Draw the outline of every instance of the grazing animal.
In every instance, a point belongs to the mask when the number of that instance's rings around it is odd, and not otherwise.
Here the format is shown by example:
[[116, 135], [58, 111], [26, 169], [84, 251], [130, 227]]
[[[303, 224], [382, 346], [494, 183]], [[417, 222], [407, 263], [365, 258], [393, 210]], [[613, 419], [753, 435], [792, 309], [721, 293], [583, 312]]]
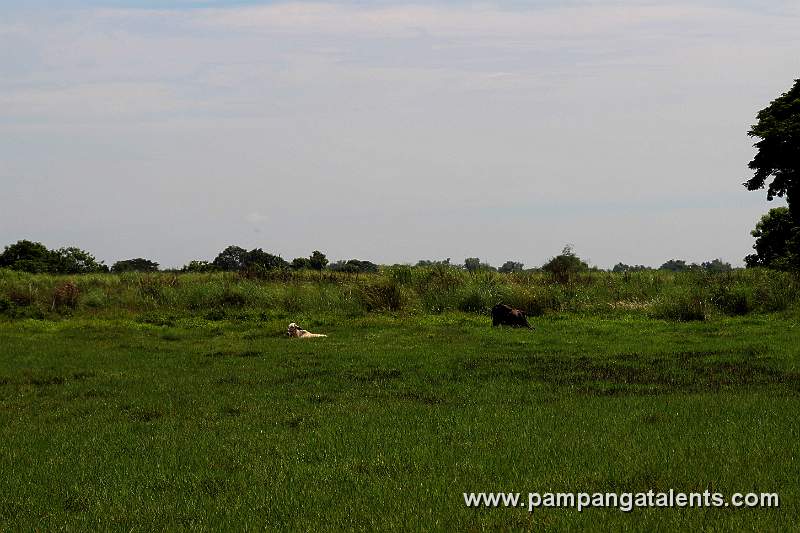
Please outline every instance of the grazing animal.
[[299, 327], [296, 323], [293, 322], [289, 324], [287, 332], [288, 337], [293, 338], [309, 338], [328, 337], [324, 334], [318, 334], [312, 333]]
[[492, 326], [507, 325], [514, 327], [527, 327], [525, 328], [533, 329], [528, 322], [524, 311], [519, 310], [503, 304], [498, 304], [493, 307], [491, 312], [492, 316]]

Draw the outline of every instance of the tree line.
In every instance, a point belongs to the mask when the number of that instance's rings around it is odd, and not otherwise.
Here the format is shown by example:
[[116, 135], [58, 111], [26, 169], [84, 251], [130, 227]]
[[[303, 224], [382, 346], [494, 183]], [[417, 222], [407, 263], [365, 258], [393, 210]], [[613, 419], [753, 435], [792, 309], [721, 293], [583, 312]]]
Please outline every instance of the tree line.
[[[136, 258], [118, 261], [109, 267], [89, 252], [76, 247], [69, 247], [49, 250], [43, 243], [22, 240], [6, 247], [0, 257], [0, 268], [36, 273], [67, 274], [114, 272], [156, 272], [160, 270], [159, 263], [143, 258]], [[282, 270], [310, 270], [352, 273], [378, 273], [379, 265], [370, 261], [357, 259], [341, 260], [330, 263], [325, 254], [317, 250], [313, 251], [309, 257], [298, 257], [289, 262], [278, 255], [267, 252], [260, 248], [248, 249], [233, 245], [225, 248], [212, 261], [193, 260], [179, 269], [169, 270], [184, 272], [239, 272], [257, 275], [261, 273]], [[596, 267], [590, 267], [586, 261], [577, 256], [571, 246], [567, 245], [560, 253], [539, 267], [526, 268], [523, 262], [508, 260], [498, 268], [482, 261], [477, 257], [467, 257], [461, 265], [452, 263], [450, 258], [443, 260], [421, 260], [416, 263], [416, 267], [429, 267], [440, 266], [462, 269], [472, 273], [487, 271], [511, 273], [543, 271], [558, 277], [568, 274], [602, 270]], [[699, 270], [722, 272], [732, 270], [731, 265], [719, 259], [697, 264], [671, 258], [657, 269], [677, 272]], [[619, 262], [611, 271], [618, 272], [627, 272], [656, 269], [639, 265], [630, 266]]]

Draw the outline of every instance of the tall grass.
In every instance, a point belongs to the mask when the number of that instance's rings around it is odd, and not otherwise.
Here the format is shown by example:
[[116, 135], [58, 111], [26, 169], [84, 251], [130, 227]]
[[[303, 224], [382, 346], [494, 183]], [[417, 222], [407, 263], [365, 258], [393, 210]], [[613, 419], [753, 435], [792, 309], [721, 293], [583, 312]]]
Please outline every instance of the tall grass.
[[800, 298], [800, 278], [792, 274], [761, 269], [750, 269], [718, 274], [651, 271], [627, 273], [591, 272], [575, 275], [566, 284], [543, 273], [500, 274], [495, 272], [470, 273], [444, 265], [430, 267], [391, 267], [374, 274], [305, 271], [276, 273], [256, 278], [229, 273], [134, 273], [61, 276], [0, 270], [0, 316], [41, 318], [61, 315], [160, 312], [187, 312], [218, 318], [254, 313], [291, 314], [338, 313], [353, 316], [377, 312], [401, 312], [411, 314], [434, 314], [454, 310], [485, 315], [495, 304], [502, 302], [524, 310], [533, 317], [557, 311], [599, 316], [640, 312], [654, 318], [680, 321], [703, 320], [716, 314], [741, 315], [753, 312], [776, 312], [796, 307]]

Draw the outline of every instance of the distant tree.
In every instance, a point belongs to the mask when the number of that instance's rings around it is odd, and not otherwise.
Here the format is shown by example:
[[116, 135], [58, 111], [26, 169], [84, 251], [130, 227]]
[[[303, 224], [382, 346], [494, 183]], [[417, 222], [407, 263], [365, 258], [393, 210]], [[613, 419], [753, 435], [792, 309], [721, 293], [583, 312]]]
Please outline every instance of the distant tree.
[[621, 262], [613, 266], [612, 272], [633, 272], [649, 270], [650, 268], [646, 266], [642, 265], [628, 265]]
[[116, 273], [127, 272], [153, 272], [158, 271], [158, 263], [142, 258], [136, 258], [134, 259], [124, 260], [115, 262], [111, 267], [111, 271]]
[[772, 178], [767, 190], [767, 199], [772, 200], [775, 196], [786, 197], [791, 216], [796, 226], [800, 226], [800, 79], [797, 79], [791, 89], [774, 100], [757, 114], [758, 123], [752, 126], [747, 135], [760, 139], [755, 145], [757, 152], [754, 158], [749, 164], [749, 168], [754, 171], [754, 175], [744, 183], [748, 190], [758, 190], [765, 186], [767, 179]]
[[466, 258], [464, 262], [464, 268], [469, 272], [488, 271], [492, 271], [497, 270], [487, 263], [481, 262], [479, 258], [475, 257], [476, 258]]
[[724, 272], [728, 272], [732, 271], [732, 267], [730, 263], [724, 262], [718, 258], [711, 261], [702, 263], [701, 266], [702, 269], [708, 272], [713, 272], [717, 273]]
[[231, 245], [224, 249], [213, 261], [213, 265], [219, 269], [225, 271], [238, 271], [244, 268], [246, 260], [247, 250], [238, 246]]
[[244, 260], [244, 269], [253, 269], [272, 270], [288, 268], [288, 263], [279, 256], [273, 255], [259, 248], [248, 251], [245, 255]]
[[212, 272], [219, 270], [214, 264], [207, 261], [199, 260], [191, 260], [188, 264], [183, 266], [181, 270], [183, 272], [199, 273]]
[[312, 252], [312, 253], [309, 259], [309, 268], [316, 270], [323, 270], [327, 266], [328, 260], [324, 254], [317, 250]]
[[524, 267], [523, 263], [519, 262], [511, 261], [510, 260], [505, 262], [502, 266], [498, 268], [498, 272], [505, 273], [522, 272]]
[[578, 257], [575, 253], [571, 245], [566, 245], [562, 250], [561, 254], [552, 258], [542, 266], [542, 270], [551, 274], [556, 281], [563, 283], [568, 281], [575, 274], [589, 270], [588, 264]]
[[379, 269], [377, 265], [369, 261], [351, 259], [346, 261], [342, 260], [335, 262], [328, 266], [328, 269], [332, 271], [352, 273], [371, 273], [378, 272]]
[[692, 269], [692, 265], [688, 265], [685, 260], [671, 259], [660, 266], [658, 270], [664, 270], [674, 272], [684, 272]]
[[81, 273], [85, 273], [108, 272], [108, 267], [101, 262], [98, 262], [94, 256], [88, 252], [75, 247], [61, 248], [53, 252], [53, 259], [56, 265], [56, 271], [60, 273], [76, 274]]
[[108, 268], [102, 262], [98, 262], [92, 254], [76, 247], [67, 247], [56, 250], [48, 250], [42, 243], [22, 240], [13, 245], [7, 246], [0, 256], [0, 267], [36, 273], [48, 273], [75, 274], [97, 272], [107, 272]]
[[469, 272], [474, 272], [480, 269], [480, 259], [476, 257], [472, 258], [466, 258], [464, 262], [464, 268]]
[[800, 269], [800, 226], [796, 225], [787, 207], [772, 208], [762, 217], [750, 234], [757, 239], [753, 247], [757, 253], [746, 256], [744, 261], [748, 267], [762, 266], [779, 270], [785, 270]]
[[302, 258], [298, 257], [293, 259], [290, 265], [293, 270], [297, 270], [306, 269], [310, 268], [311, 262], [309, 258]]
[[439, 265], [444, 266], [451, 266], [451, 258], [448, 258], [444, 260], [419, 260], [416, 265], [418, 267], [427, 267]]
[[289, 268], [289, 264], [284, 259], [279, 256], [271, 254], [259, 248], [253, 249], [248, 251], [238, 246], [228, 246], [213, 260], [213, 265], [220, 270], [227, 271], [266, 271]]
[[16, 243], [5, 247], [4, 251], [0, 256], [0, 268], [6, 268], [34, 273], [57, 272], [57, 257], [41, 243], [27, 240], [21, 240]]

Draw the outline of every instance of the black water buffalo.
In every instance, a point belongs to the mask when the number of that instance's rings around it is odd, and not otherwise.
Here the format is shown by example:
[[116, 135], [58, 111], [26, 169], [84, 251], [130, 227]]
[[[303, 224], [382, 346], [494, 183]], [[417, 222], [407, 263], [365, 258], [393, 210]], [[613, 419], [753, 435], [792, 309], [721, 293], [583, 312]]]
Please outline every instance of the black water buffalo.
[[492, 326], [507, 325], [514, 327], [525, 327], [531, 329], [533, 329], [528, 322], [524, 311], [519, 310], [503, 304], [498, 304], [493, 307], [491, 312], [492, 316]]

